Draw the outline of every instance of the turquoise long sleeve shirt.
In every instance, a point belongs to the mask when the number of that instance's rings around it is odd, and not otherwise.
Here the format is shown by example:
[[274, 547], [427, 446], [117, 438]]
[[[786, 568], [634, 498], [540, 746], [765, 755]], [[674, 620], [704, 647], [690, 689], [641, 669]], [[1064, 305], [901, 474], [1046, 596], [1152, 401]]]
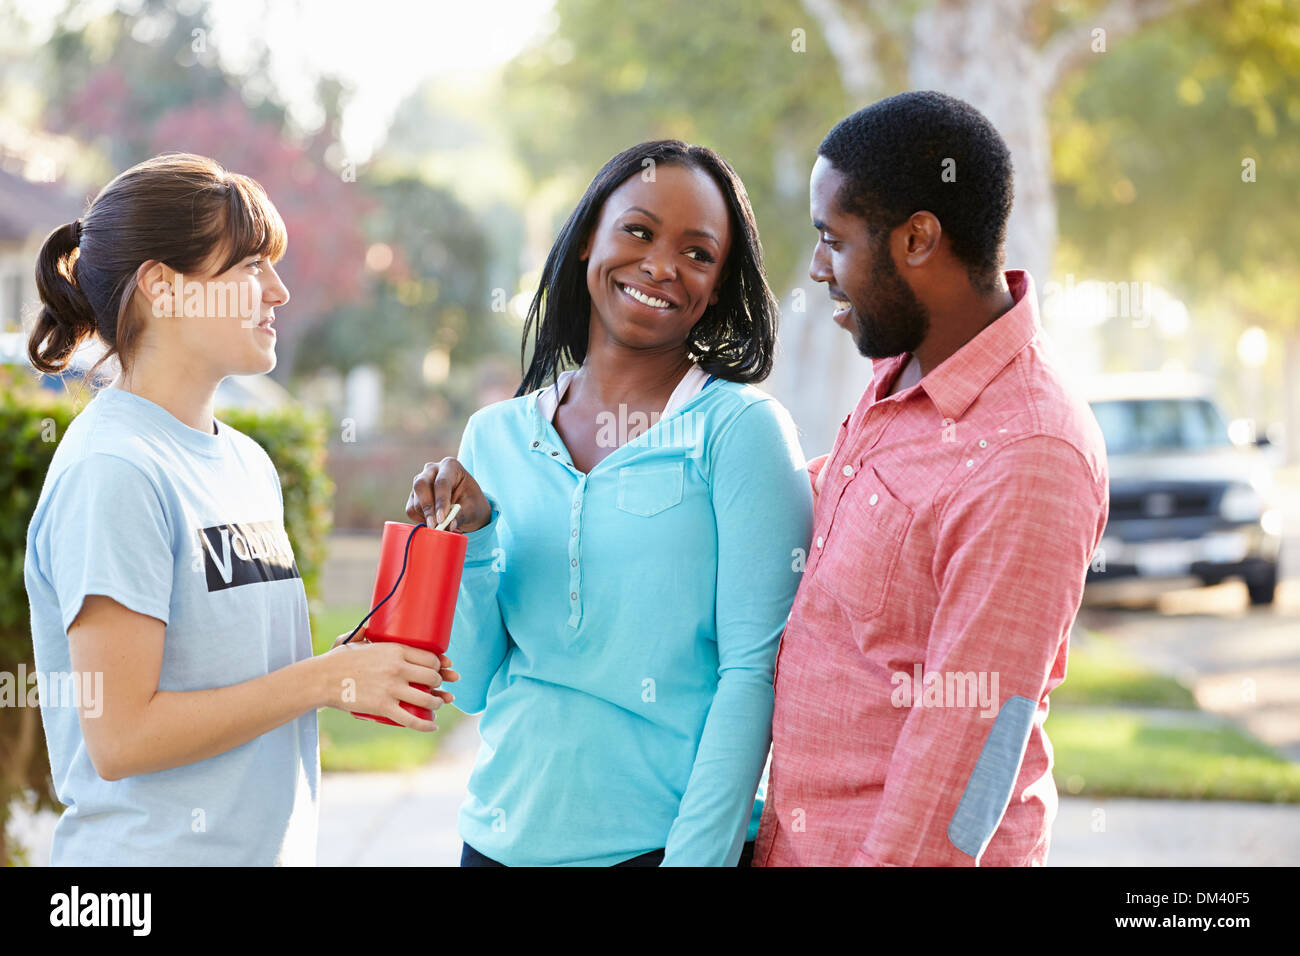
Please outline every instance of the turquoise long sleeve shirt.
[[458, 457], [491, 502], [491, 521], [468, 535], [468, 548], [449, 650], [461, 679], [453, 688], [458, 708], [480, 717], [481, 746], [458, 819], [462, 840], [506, 865], [609, 865], [664, 847], [663, 865], [736, 865], [770, 744], [775, 657], [806, 558], [812, 523], [811, 487], [793, 423], [782, 405], [754, 386], [716, 380], [634, 440], [619, 446], [586, 474], [575, 468], [561, 438], [538, 408], [540, 391], [482, 408], [467, 423]]

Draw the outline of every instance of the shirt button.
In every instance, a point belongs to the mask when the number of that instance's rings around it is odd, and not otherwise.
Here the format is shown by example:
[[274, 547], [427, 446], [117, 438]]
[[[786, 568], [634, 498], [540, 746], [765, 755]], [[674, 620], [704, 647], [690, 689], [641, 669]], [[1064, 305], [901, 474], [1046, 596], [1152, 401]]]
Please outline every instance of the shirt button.
[[573, 505], [573, 510], [578, 510], [580, 506], [580, 501], [575, 501]]
[[824, 538], [822, 536], [818, 536], [816, 540], [816, 545], [819, 549], [823, 547], [824, 542]]
[[571, 600], [576, 600], [577, 596], [576, 592], [571, 592]]
[[539, 446], [540, 442], [538, 441], [532, 441], [531, 446], [535, 448]]
[[577, 537], [578, 535], [578, 531], [579, 530], [575, 529], [572, 532], [572, 537]]
[[968, 468], [973, 466], [974, 463], [972, 458], [967, 460], [966, 465]]
[[576, 567], [578, 563], [576, 559], [572, 559], [571, 562], [571, 566]]
[[554, 457], [558, 457], [559, 453], [558, 451], [552, 451], [550, 454]]
[[853, 468], [851, 466], [845, 465], [842, 470], [843, 475], [848, 476], [852, 476], [853, 472]]
[[982, 448], [986, 448], [987, 446], [987, 441], [983, 439], [982, 438], [979, 442], [979, 447]]
[[877, 504], [879, 499], [878, 494], [874, 493], [869, 497], [869, 504], [873, 506]]

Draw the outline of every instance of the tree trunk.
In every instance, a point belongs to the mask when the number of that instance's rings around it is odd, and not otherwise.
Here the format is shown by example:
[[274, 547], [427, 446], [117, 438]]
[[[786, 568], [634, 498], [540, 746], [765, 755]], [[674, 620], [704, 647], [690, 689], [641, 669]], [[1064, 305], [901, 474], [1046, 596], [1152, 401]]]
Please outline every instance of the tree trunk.
[[1028, 270], [1040, 289], [1049, 277], [1057, 230], [1056, 211], [1051, 179], [1051, 146], [1047, 124], [1047, 94], [1039, 68], [1036, 49], [1028, 40], [1023, 27], [1030, 0], [994, 0], [970, 4], [964, 0], [945, 0], [917, 13], [913, 28], [913, 41], [909, 64], [909, 83], [914, 90], [935, 89], [969, 102], [989, 119], [1008, 145], [1015, 169], [1015, 201], [1006, 232], [1006, 268]]
[[844, 416], [854, 407], [872, 379], [871, 361], [859, 354], [849, 334], [832, 322], [832, 305], [824, 285], [812, 281], [808, 274], [808, 263], [802, 263], [785, 287], [789, 290], [782, 300], [779, 346], [772, 374], [763, 386], [787, 408], [798, 427], [798, 436], [806, 457], [812, 458], [830, 450]]
[[[1040, 37], [1034, 25], [1044, 22], [1049, 0], [937, 0], [919, 10], [911, 21], [908, 80], [911, 89], [936, 89], [971, 103], [988, 117], [1009, 146], [1015, 168], [1015, 199], [1005, 245], [1005, 268], [1027, 270], [1033, 278], [1041, 300], [1050, 293], [1057, 227], [1048, 114], [1048, 99], [1063, 77], [1096, 56], [1092, 46], [1094, 25], [1103, 25], [1109, 44], [1172, 12], [1195, 5], [1201, 0], [1114, 0], [1089, 19], [1074, 22], [1050, 36]], [[810, 281], [802, 264], [783, 299], [782, 349], [767, 387], [789, 408], [803, 434], [805, 452], [811, 456], [829, 449], [842, 419], [870, 380], [870, 363], [859, 356], [844, 332], [829, 320], [829, 304], [823, 289]], [[851, 98], [864, 104], [889, 93], [875, 67], [877, 42], [863, 7], [843, 0], [802, 0], [805, 11], [816, 21], [836, 62], [841, 83]], [[1042, 319], [1053, 350], [1070, 357], [1061, 367], [1069, 376], [1103, 372], [1099, 336], [1090, 328], [1053, 320], [1049, 311]], [[896, 31], [904, 9], [881, 5], [870, 10], [878, 28]], [[1290, 431], [1290, 455], [1300, 458], [1300, 435]], [[803, 313], [791, 311], [801, 287], [807, 304]], [[1300, 381], [1300, 357], [1290, 370]]]
[[[1023, 26], [1031, 0], [993, 0], [986, 2], [943, 0], [919, 12], [913, 20], [908, 84], [914, 89], [935, 89], [966, 100], [986, 115], [1006, 140], [1015, 164], [1015, 199], [1006, 241], [1006, 267], [1029, 270], [1041, 292], [1048, 277], [1058, 224], [1051, 182], [1051, 156], [1047, 120], [1048, 77], [1039, 69], [1038, 54]], [[810, 457], [830, 449], [843, 416], [852, 408], [871, 379], [871, 362], [858, 354], [847, 334], [830, 320], [831, 307], [823, 286], [812, 282], [803, 263], [783, 300], [781, 350], [767, 388], [789, 409], [800, 429], [805, 453]], [[843, 38], [844, 31], [869, 31], [869, 27], [826, 0], [806, 0], [805, 6], [824, 32], [840, 36], [831, 53], [873, 48], [869, 37]], [[866, 88], [871, 77], [852, 62], [839, 63], [840, 77], [853, 97], [866, 103], [886, 91]], [[803, 313], [793, 311], [801, 288], [807, 305]]]
[[[1025, 269], [1034, 280], [1040, 303], [1053, 296], [1053, 282], [1066, 283], [1053, 273], [1053, 262], [1058, 228], [1048, 116], [1049, 98], [1065, 62], [1078, 62], [1079, 51], [1089, 54], [1090, 33], [1077, 30], [1056, 41], [1050, 58], [1029, 41], [1028, 21], [1034, 0], [992, 0], [988, 2], [942, 0], [919, 13], [914, 21], [909, 80], [913, 89], [933, 89], [958, 97], [980, 110], [1001, 134], [1010, 151], [1014, 167], [1014, 202], [1007, 228], [1004, 269]], [[1082, 379], [1103, 371], [1102, 343], [1094, 328], [1046, 309], [1041, 317], [1049, 348], [1069, 361], [1058, 360], [1058, 367], [1069, 379]]]

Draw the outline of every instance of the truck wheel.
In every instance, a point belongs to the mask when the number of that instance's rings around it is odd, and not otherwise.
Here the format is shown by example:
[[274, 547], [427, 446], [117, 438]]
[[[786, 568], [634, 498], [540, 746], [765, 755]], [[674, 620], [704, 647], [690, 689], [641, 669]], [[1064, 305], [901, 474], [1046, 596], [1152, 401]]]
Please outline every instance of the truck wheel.
[[1277, 564], [1270, 565], [1264, 570], [1253, 575], [1249, 575], [1244, 579], [1248, 590], [1250, 605], [1259, 606], [1274, 604], [1277, 581]]

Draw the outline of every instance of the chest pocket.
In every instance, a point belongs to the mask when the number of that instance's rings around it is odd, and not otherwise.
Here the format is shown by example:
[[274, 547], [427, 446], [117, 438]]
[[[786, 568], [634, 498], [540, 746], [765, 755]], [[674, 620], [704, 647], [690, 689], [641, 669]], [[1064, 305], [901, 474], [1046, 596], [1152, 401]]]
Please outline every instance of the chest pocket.
[[626, 466], [619, 471], [617, 495], [617, 507], [624, 512], [644, 517], [650, 517], [676, 505], [682, 501], [684, 474], [684, 461]]
[[[839, 501], [825, 545], [825, 553], [816, 570], [816, 579], [825, 590], [829, 591], [855, 621], [867, 621], [880, 615], [889, 596], [904, 543], [913, 518], [913, 511], [889, 492], [873, 468], [867, 466], [845, 489]], [[906, 596], [895, 594], [894, 599], [907, 600]]]

